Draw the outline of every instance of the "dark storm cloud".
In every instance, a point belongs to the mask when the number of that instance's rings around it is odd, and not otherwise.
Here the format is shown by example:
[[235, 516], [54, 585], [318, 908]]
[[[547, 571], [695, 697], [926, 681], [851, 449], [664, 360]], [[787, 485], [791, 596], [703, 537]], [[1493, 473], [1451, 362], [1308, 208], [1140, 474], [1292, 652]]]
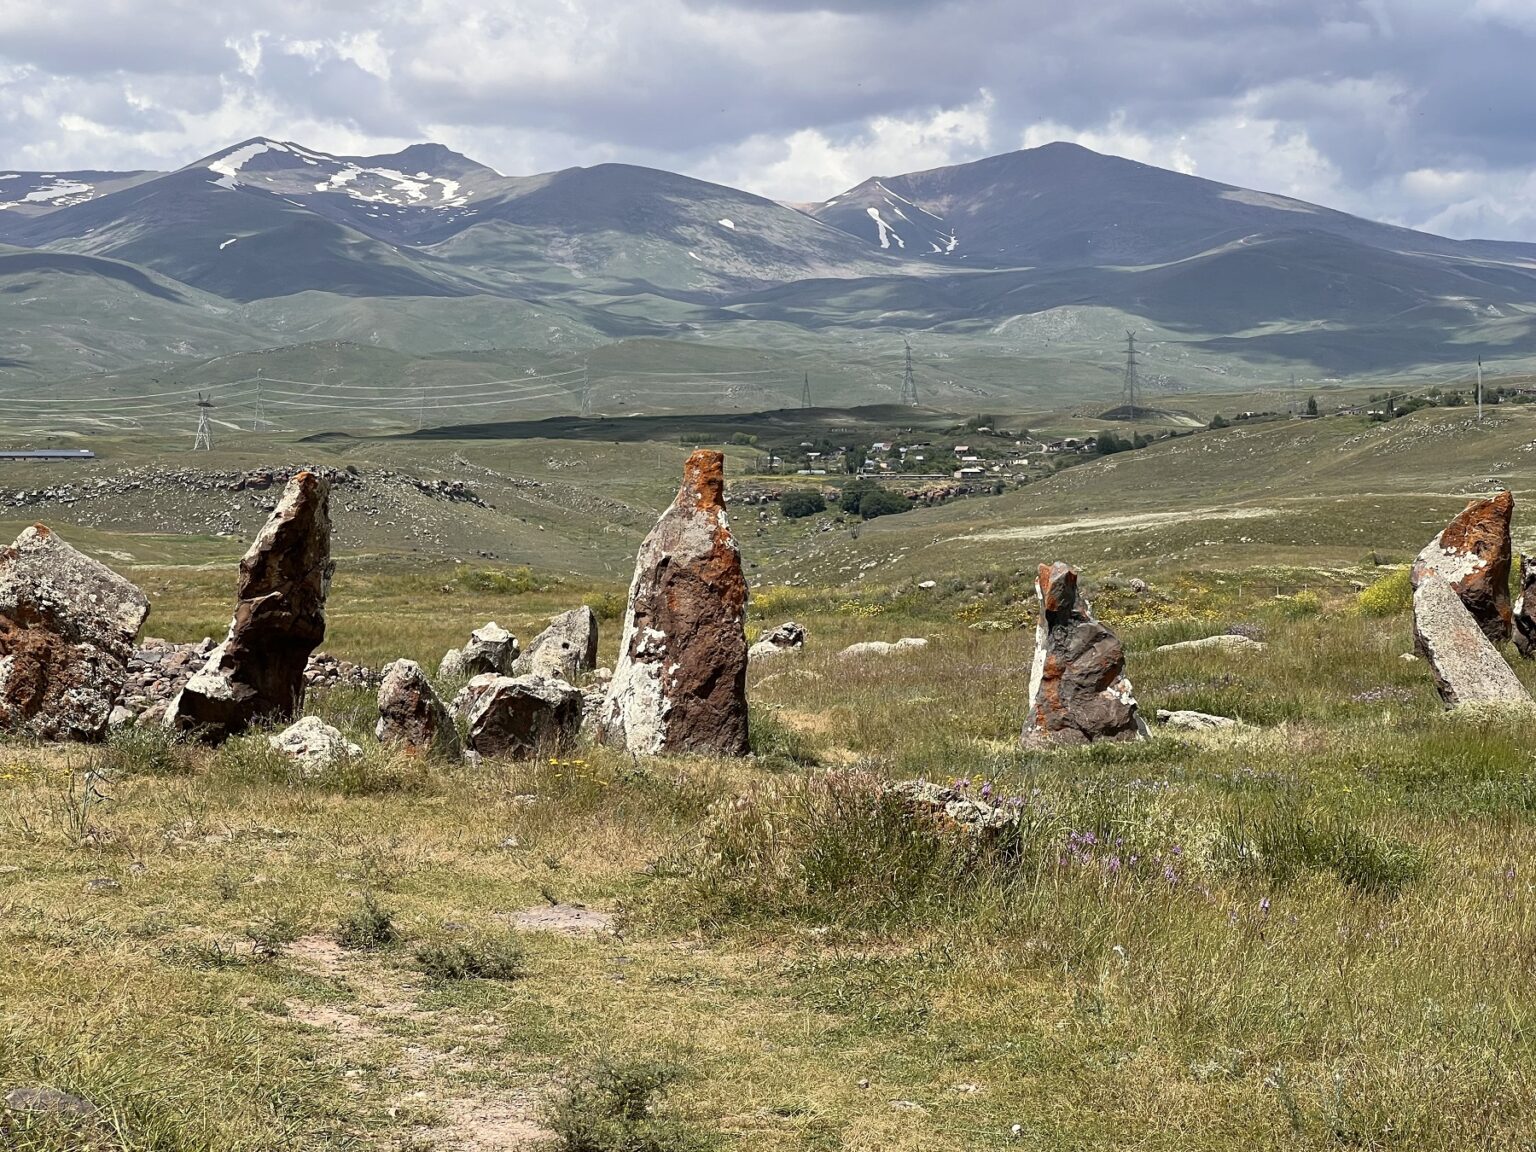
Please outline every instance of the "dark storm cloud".
[[1331, 199], [1342, 207], [1417, 223], [1503, 228], [1509, 234], [1536, 235], [1536, 87], [1526, 79], [1536, 40], [1536, 5], [1527, 0], [1107, 0], [1089, 5], [1040, 0], [519, 0], [343, 0], [331, 3], [249, 0], [239, 6], [177, 0], [7, 0], [0, 8], [0, 164], [173, 164], [253, 134], [308, 135], [313, 146], [355, 151], [436, 135], [507, 170], [535, 170], [600, 159], [633, 159], [736, 180], [773, 195], [830, 195], [868, 166], [885, 174], [1002, 151], [1049, 132], [1236, 183]]

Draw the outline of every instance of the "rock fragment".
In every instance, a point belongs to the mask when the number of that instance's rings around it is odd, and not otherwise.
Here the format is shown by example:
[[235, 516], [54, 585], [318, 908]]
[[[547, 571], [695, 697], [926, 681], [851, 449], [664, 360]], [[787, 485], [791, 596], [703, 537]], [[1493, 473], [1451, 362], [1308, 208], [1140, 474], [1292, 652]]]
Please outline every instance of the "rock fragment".
[[748, 713], [745, 689], [748, 647], [744, 631], [747, 590], [739, 549], [729, 527], [724, 498], [723, 454], [701, 448], [688, 458], [680, 491], [639, 549], [618, 660], [599, 726], [601, 738], [636, 755], [691, 753], [738, 757], [748, 751]]
[[1159, 724], [1169, 728], [1188, 731], [1205, 731], [1235, 728], [1241, 726], [1241, 722], [1233, 718], [1204, 713], [1191, 710], [1179, 710], [1157, 709], [1156, 718]]
[[471, 750], [481, 755], [521, 757], [560, 750], [574, 740], [580, 728], [583, 712], [583, 693], [563, 680], [532, 676], [516, 677], [497, 677], [480, 692], [469, 712], [467, 741]]
[[452, 717], [417, 663], [401, 659], [387, 666], [376, 698], [380, 716], [374, 731], [378, 739], [416, 754], [428, 754], [436, 750], [451, 755], [457, 754], [459, 741]]
[[469, 643], [461, 649], [451, 649], [444, 657], [439, 668], [439, 678], [454, 678], [484, 674], [509, 675], [520, 654], [519, 642], [513, 634], [492, 621], [473, 631]]
[[339, 730], [315, 716], [305, 716], [279, 734], [268, 737], [269, 745], [298, 762], [306, 772], [321, 771], [348, 757], [360, 755], [363, 749], [348, 740]]
[[583, 605], [553, 618], [549, 626], [534, 639], [525, 653], [513, 665], [513, 675], [535, 675], [575, 682], [581, 674], [596, 669], [599, 636], [597, 617], [590, 607]]
[[1267, 648], [1265, 643], [1240, 634], [1221, 634], [1198, 639], [1161, 645], [1154, 650], [1159, 653], [1176, 652], [1217, 651], [1232, 653], [1261, 652]]
[[12, 545], [0, 550], [0, 728], [27, 733], [39, 739], [96, 741], [103, 737], [126, 682], [134, 641], [150, 609], [146, 597], [133, 584], [65, 543], [55, 532], [40, 524], [24, 530]]

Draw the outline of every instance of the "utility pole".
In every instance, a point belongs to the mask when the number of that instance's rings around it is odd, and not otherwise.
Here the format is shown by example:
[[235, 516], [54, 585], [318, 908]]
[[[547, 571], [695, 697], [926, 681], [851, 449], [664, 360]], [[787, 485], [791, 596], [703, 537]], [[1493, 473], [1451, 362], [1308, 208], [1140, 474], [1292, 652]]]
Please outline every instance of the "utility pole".
[[804, 410], [813, 407], [808, 370], [805, 374], [801, 405]]
[[918, 406], [919, 402], [913, 367], [912, 354], [910, 340], [904, 336], [904, 371], [900, 403], [909, 406]]
[[424, 416], [426, 393], [424, 386], [419, 389], [418, 396], [418, 408], [416, 430], [421, 431], [424, 426]]
[[214, 405], [211, 395], [205, 398], [199, 390], [197, 404], [199, 411], [199, 419], [194, 446], [194, 451], [211, 451], [212, 447], [211, 427], [208, 414]]
[[592, 407], [589, 362], [584, 359], [583, 366], [583, 378], [580, 413], [581, 417], [585, 419], [591, 418], [593, 413]]
[[1128, 417], [1134, 419], [1137, 413], [1139, 384], [1137, 355], [1134, 331], [1127, 331], [1126, 363], [1124, 371], [1123, 392], [1122, 402], [1128, 409]]
[[1483, 368], [1480, 354], [1477, 359], [1477, 424], [1481, 426], [1483, 419]]

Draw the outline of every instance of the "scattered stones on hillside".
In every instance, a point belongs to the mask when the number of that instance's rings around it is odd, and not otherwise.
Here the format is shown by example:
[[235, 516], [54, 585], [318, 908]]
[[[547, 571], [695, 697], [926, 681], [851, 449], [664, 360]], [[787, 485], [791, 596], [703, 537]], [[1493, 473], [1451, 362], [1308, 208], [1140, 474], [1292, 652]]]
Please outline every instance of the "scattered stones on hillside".
[[[140, 724], [159, 723], [169, 702], [204, 664], [217, 645], [211, 637], [194, 644], [180, 644], [150, 636], [135, 649], [128, 663], [128, 673], [123, 692], [122, 707], [133, 715]], [[303, 675], [309, 688], [328, 688], [341, 686], [372, 687], [379, 682], [380, 674], [367, 667], [340, 660], [324, 652], [316, 652], [308, 660]]]
[[990, 833], [1017, 823], [1018, 813], [992, 803], [985, 798], [968, 794], [956, 788], [921, 780], [913, 780], [890, 785], [889, 792], [899, 797], [910, 813], [938, 817], [965, 830], [981, 833]]
[[1526, 658], [1536, 658], [1536, 561], [1522, 552], [1519, 566], [1521, 592], [1512, 608], [1513, 639], [1518, 652]]
[[919, 637], [906, 637], [895, 642], [877, 641], [859, 642], [848, 646], [839, 652], [839, 659], [856, 659], [873, 656], [889, 656], [899, 652], [920, 650], [928, 646], [928, 639]]
[[729, 527], [724, 498], [724, 457], [719, 451], [699, 449], [688, 458], [680, 491], [639, 548], [618, 660], [600, 721], [600, 738], [638, 755], [693, 753], [738, 757], [748, 751], [748, 713], [745, 689], [748, 647], [744, 630], [747, 590], [739, 549]]
[[363, 749], [348, 740], [339, 730], [315, 716], [305, 716], [282, 732], [267, 738], [270, 746], [298, 762], [306, 772], [323, 770], [348, 757], [360, 755]]
[[372, 687], [380, 682], [382, 674], [366, 666], [358, 665], [343, 660], [324, 652], [316, 652], [309, 657], [303, 674], [307, 686], [313, 688], [331, 688], [343, 686], [362, 687]]
[[595, 669], [599, 642], [599, 631], [597, 616], [590, 607], [583, 605], [553, 618], [548, 627], [533, 640], [526, 653], [517, 659], [513, 667], [512, 675], [536, 675], [562, 679], [574, 683], [581, 674]]
[[525, 757], [533, 754], [557, 751], [574, 741], [581, 726], [583, 711], [583, 693], [565, 681], [534, 676], [497, 677], [482, 690], [468, 713], [468, 747], [479, 755]]
[[402, 659], [387, 666], [378, 692], [377, 703], [380, 716], [374, 733], [381, 742], [398, 746], [410, 752], [421, 755], [440, 750], [449, 755], [457, 754], [459, 742], [457, 732], [449, 712], [416, 662]]
[[1431, 570], [1422, 575], [1413, 597], [1415, 646], [1429, 662], [1437, 690], [1448, 707], [1487, 704], [1530, 705], [1530, 695], [1451, 584], [1441, 573]]
[[1192, 640], [1159, 645], [1154, 651], [1161, 653], [1172, 652], [1217, 651], [1232, 653], [1261, 652], [1267, 648], [1266, 643], [1241, 634], [1228, 633]]
[[806, 640], [806, 629], [794, 621], [788, 621], [772, 629], [764, 632], [748, 651], [749, 660], [767, 658], [787, 654], [793, 654], [802, 651]]
[[240, 563], [236, 609], [226, 638], [181, 689], [166, 711], [165, 725], [217, 742], [246, 729], [257, 718], [291, 719], [301, 711], [306, 687], [305, 672], [310, 656], [326, 635], [325, 603], [334, 567], [330, 554], [329, 483], [313, 472], [302, 472], [291, 478], [276, 508]]
[[1411, 584], [1416, 590], [1430, 572], [1447, 580], [1489, 639], [1496, 644], [1510, 638], [1513, 626], [1509, 587], [1512, 552], [1510, 525], [1514, 506], [1513, 494], [1506, 489], [1492, 498], [1473, 500], [1420, 552], [1411, 569]]
[[510, 676], [520, 653], [519, 642], [513, 634], [492, 621], [471, 632], [469, 642], [461, 649], [450, 649], [445, 655], [439, 667], [439, 677], [449, 679], [491, 673]]
[[1156, 718], [1160, 725], [1173, 729], [1191, 731], [1204, 731], [1235, 728], [1243, 725], [1237, 719], [1190, 710], [1179, 710], [1157, 709]]
[[0, 727], [48, 740], [99, 740], [105, 735], [112, 712], [123, 691], [135, 639], [150, 609], [144, 594], [130, 582], [71, 547], [41, 523], [23, 531], [13, 544], [0, 550]]
[[1093, 617], [1088, 599], [1078, 591], [1078, 571], [1063, 563], [1039, 566], [1036, 588], [1040, 609], [1029, 689], [1030, 710], [1023, 732], [1024, 743], [1082, 744], [1100, 740], [1136, 740], [1149, 734], [1124, 672], [1124, 649], [1117, 636]]

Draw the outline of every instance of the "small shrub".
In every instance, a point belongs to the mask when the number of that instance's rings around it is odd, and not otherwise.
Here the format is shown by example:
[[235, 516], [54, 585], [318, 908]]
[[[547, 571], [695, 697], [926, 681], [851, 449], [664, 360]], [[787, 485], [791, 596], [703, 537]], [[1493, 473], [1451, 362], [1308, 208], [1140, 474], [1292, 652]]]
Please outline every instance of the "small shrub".
[[102, 770], [115, 777], [126, 777], [139, 775], [158, 776], [186, 775], [193, 771], [193, 761], [190, 748], [179, 734], [157, 724], [144, 727], [130, 726], [112, 733], [103, 749]]
[[866, 493], [860, 500], [858, 510], [861, 517], [866, 520], [885, 515], [897, 514], [909, 511], [913, 505], [905, 496], [882, 489]]
[[444, 982], [476, 978], [509, 981], [525, 976], [525, 955], [520, 944], [509, 934], [483, 937], [468, 942], [454, 941], [428, 943], [417, 949], [414, 959], [429, 979]]
[[397, 941], [398, 935], [391, 913], [380, 907], [373, 894], [365, 894], [360, 907], [347, 915], [339, 924], [336, 931], [336, 941], [345, 948], [369, 950], [384, 946]]
[[250, 925], [245, 934], [252, 945], [253, 956], [260, 960], [269, 960], [281, 955], [284, 948], [295, 941], [300, 936], [300, 928], [296, 920], [288, 913], [278, 911]]
[[780, 500], [780, 510], [783, 516], [792, 519], [804, 518], [824, 512], [827, 506], [823, 495], [817, 491], [797, 490], [786, 493]]
[[626, 614], [628, 603], [627, 593], [614, 591], [605, 593], [587, 601], [586, 606], [590, 608], [599, 621], [612, 622], [621, 620]]
[[656, 1061], [602, 1056], [574, 1076], [546, 1107], [546, 1123], [555, 1134], [556, 1152], [702, 1152], [714, 1143], [693, 1127], [661, 1111], [661, 1099], [680, 1076], [675, 1066]]
[[1394, 615], [1408, 611], [1412, 606], [1413, 594], [1410, 571], [1406, 566], [1395, 570], [1377, 580], [1358, 594], [1357, 603], [1360, 611], [1367, 616], [1380, 617]]
[[1302, 590], [1291, 596], [1281, 598], [1279, 602], [1281, 612], [1287, 619], [1303, 619], [1318, 615], [1322, 610], [1322, 601], [1318, 594], [1311, 590]]
[[525, 566], [510, 570], [494, 569], [480, 569], [462, 566], [455, 572], [455, 580], [465, 591], [498, 595], [518, 595], [549, 590], [559, 584], [558, 578], [537, 576], [530, 568]]

